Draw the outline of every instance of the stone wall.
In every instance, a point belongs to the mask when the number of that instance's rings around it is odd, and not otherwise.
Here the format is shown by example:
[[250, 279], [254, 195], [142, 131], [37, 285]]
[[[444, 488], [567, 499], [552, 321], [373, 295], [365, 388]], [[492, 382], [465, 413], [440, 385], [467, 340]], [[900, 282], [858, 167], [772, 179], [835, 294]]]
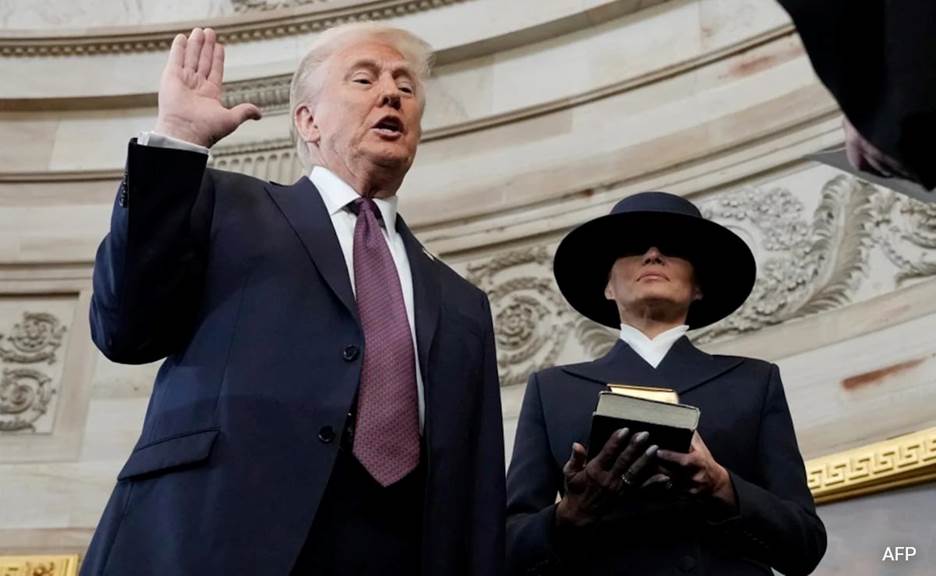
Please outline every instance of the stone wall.
[[[301, 176], [289, 137], [288, 78], [312, 36], [328, 24], [362, 18], [384, 18], [424, 36], [436, 47], [438, 67], [430, 83], [423, 145], [400, 194], [401, 212], [428, 248], [490, 294], [496, 323], [507, 445], [509, 450], [527, 375], [542, 367], [596, 357], [612, 344], [616, 335], [575, 315], [560, 296], [551, 275], [552, 254], [563, 233], [639, 190], [662, 189], [686, 196], [749, 242], [758, 259], [759, 279], [752, 298], [731, 318], [691, 336], [708, 351], [763, 357], [779, 363], [804, 456], [815, 459], [936, 426], [936, 278], [936, 209], [802, 159], [804, 155], [841, 143], [840, 113], [814, 76], [785, 12], [764, 0], [380, 0], [211, 0], [161, 3], [47, 0], [0, 0], [0, 140], [0, 335], [0, 553], [83, 552], [120, 468], [138, 434], [157, 365], [120, 367], [99, 356], [90, 341], [87, 323], [91, 268], [96, 247], [105, 232], [129, 137], [153, 126], [159, 76], [172, 35], [195, 24], [215, 26], [227, 45], [227, 102], [251, 101], [265, 107], [264, 120], [245, 125], [213, 150], [212, 165], [286, 183]], [[847, 551], [833, 541], [827, 573], [837, 573]], [[837, 512], [865, 501], [853, 500], [834, 505]]]

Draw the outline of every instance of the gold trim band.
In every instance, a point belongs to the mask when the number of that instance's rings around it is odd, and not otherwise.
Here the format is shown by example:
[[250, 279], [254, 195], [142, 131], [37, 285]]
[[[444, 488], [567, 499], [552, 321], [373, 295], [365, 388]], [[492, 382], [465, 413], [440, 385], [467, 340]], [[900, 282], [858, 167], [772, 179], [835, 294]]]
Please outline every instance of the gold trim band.
[[76, 576], [79, 559], [78, 555], [40, 555], [35, 556], [0, 556], [0, 576]]
[[833, 502], [858, 496], [921, 483], [936, 478], [936, 427], [928, 429], [850, 450], [810, 460], [806, 464], [808, 485], [817, 503]]

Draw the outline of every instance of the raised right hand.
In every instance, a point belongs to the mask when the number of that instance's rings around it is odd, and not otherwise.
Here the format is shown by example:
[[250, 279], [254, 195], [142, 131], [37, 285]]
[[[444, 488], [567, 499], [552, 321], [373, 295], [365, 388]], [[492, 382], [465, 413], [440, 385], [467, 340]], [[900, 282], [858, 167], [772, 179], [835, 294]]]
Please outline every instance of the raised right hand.
[[600, 452], [588, 462], [585, 449], [580, 443], [574, 443], [570, 458], [563, 468], [565, 479], [565, 493], [556, 508], [556, 524], [577, 527], [589, 525], [613, 511], [617, 499], [627, 490], [667, 481], [658, 474], [645, 478], [655, 470], [656, 444], [645, 448], [649, 436], [645, 431], [631, 435], [626, 428], [612, 434]]
[[182, 34], [177, 35], [172, 44], [167, 63], [162, 74], [159, 92], [159, 110], [155, 132], [209, 148], [249, 119], [261, 119], [260, 109], [253, 104], [244, 103], [227, 110], [221, 102], [224, 64], [224, 46], [216, 42], [216, 33], [211, 29], [194, 28], [188, 38]]

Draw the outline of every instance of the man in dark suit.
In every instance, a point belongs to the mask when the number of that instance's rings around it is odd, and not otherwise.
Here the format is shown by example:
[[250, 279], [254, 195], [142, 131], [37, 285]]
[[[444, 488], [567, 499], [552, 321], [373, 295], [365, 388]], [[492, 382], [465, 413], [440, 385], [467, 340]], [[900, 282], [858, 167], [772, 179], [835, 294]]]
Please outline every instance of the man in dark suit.
[[125, 364], [165, 360], [157, 377], [139, 441], [120, 474], [82, 567], [85, 575], [249, 574], [254, 575], [497, 575], [503, 565], [504, 493], [502, 422], [491, 316], [487, 297], [425, 251], [396, 212], [396, 193], [412, 162], [419, 142], [430, 47], [410, 33], [376, 24], [352, 24], [320, 35], [294, 75], [291, 97], [298, 150], [311, 172], [290, 187], [206, 168], [207, 149], [260, 110], [247, 103], [228, 110], [220, 102], [224, 51], [210, 29], [175, 38], [161, 83], [157, 129], [130, 144], [125, 177], [95, 267], [91, 319], [93, 340], [108, 358]]
[[851, 162], [857, 168], [885, 176], [898, 175], [914, 179], [930, 190], [936, 188], [936, 156], [932, 142], [936, 131], [936, 3], [931, 0], [778, 0], [793, 19], [817, 74], [836, 99], [845, 115], [846, 151]]
[[[525, 392], [508, 479], [508, 565], [517, 574], [633, 575], [646, 576], [687, 573], [721, 576], [771, 574], [770, 567], [789, 575], [812, 572], [826, 549], [825, 528], [815, 513], [777, 366], [755, 359], [709, 355], [695, 348], [685, 336], [687, 329], [705, 326], [733, 312], [749, 294], [755, 279], [755, 259], [743, 241], [728, 229], [704, 219], [690, 202], [670, 194], [650, 191], [619, 201], [610, 214], [577, 227], [560, 244], [553, 264], [557, 282], [568, 302], [586, 317], [621, 330], [621, 338], [606, 356], [595, 361], [553, 368], [532, 374]], [[659, 450], [652, 436], [641, 430], [617, 430], [590, 461], [584, 446], [599, 393], [610, 383], [673, 388], [683, 403], [701, 408], [701, 421], [687, 454]]]

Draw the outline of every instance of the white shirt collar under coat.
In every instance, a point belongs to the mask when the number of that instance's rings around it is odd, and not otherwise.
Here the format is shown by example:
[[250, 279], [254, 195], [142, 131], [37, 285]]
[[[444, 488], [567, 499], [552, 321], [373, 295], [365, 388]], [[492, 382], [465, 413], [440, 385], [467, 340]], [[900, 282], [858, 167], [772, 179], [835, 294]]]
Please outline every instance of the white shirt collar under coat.
[[675, 343], [688, 332], [689, 327], [685, 325], [676, 326], [658, 335], [652, 339], [639, 330], [627, 324], [621, 323], [620, 339], [626, 343], [652, 367], [657, 368], [660, 363]]
[[[349, 204], [361, 196], [358, 192], [331, 171], [321, 166], [314, 166], [308, 177], [319, 191], [330, 216], [342, 210]], [[373, 198], [381, 213], [387, 231], [391, 234], [395, 233], [395, 223], [397, 212], [398, 199], [395, 195], [387, 199]]]

